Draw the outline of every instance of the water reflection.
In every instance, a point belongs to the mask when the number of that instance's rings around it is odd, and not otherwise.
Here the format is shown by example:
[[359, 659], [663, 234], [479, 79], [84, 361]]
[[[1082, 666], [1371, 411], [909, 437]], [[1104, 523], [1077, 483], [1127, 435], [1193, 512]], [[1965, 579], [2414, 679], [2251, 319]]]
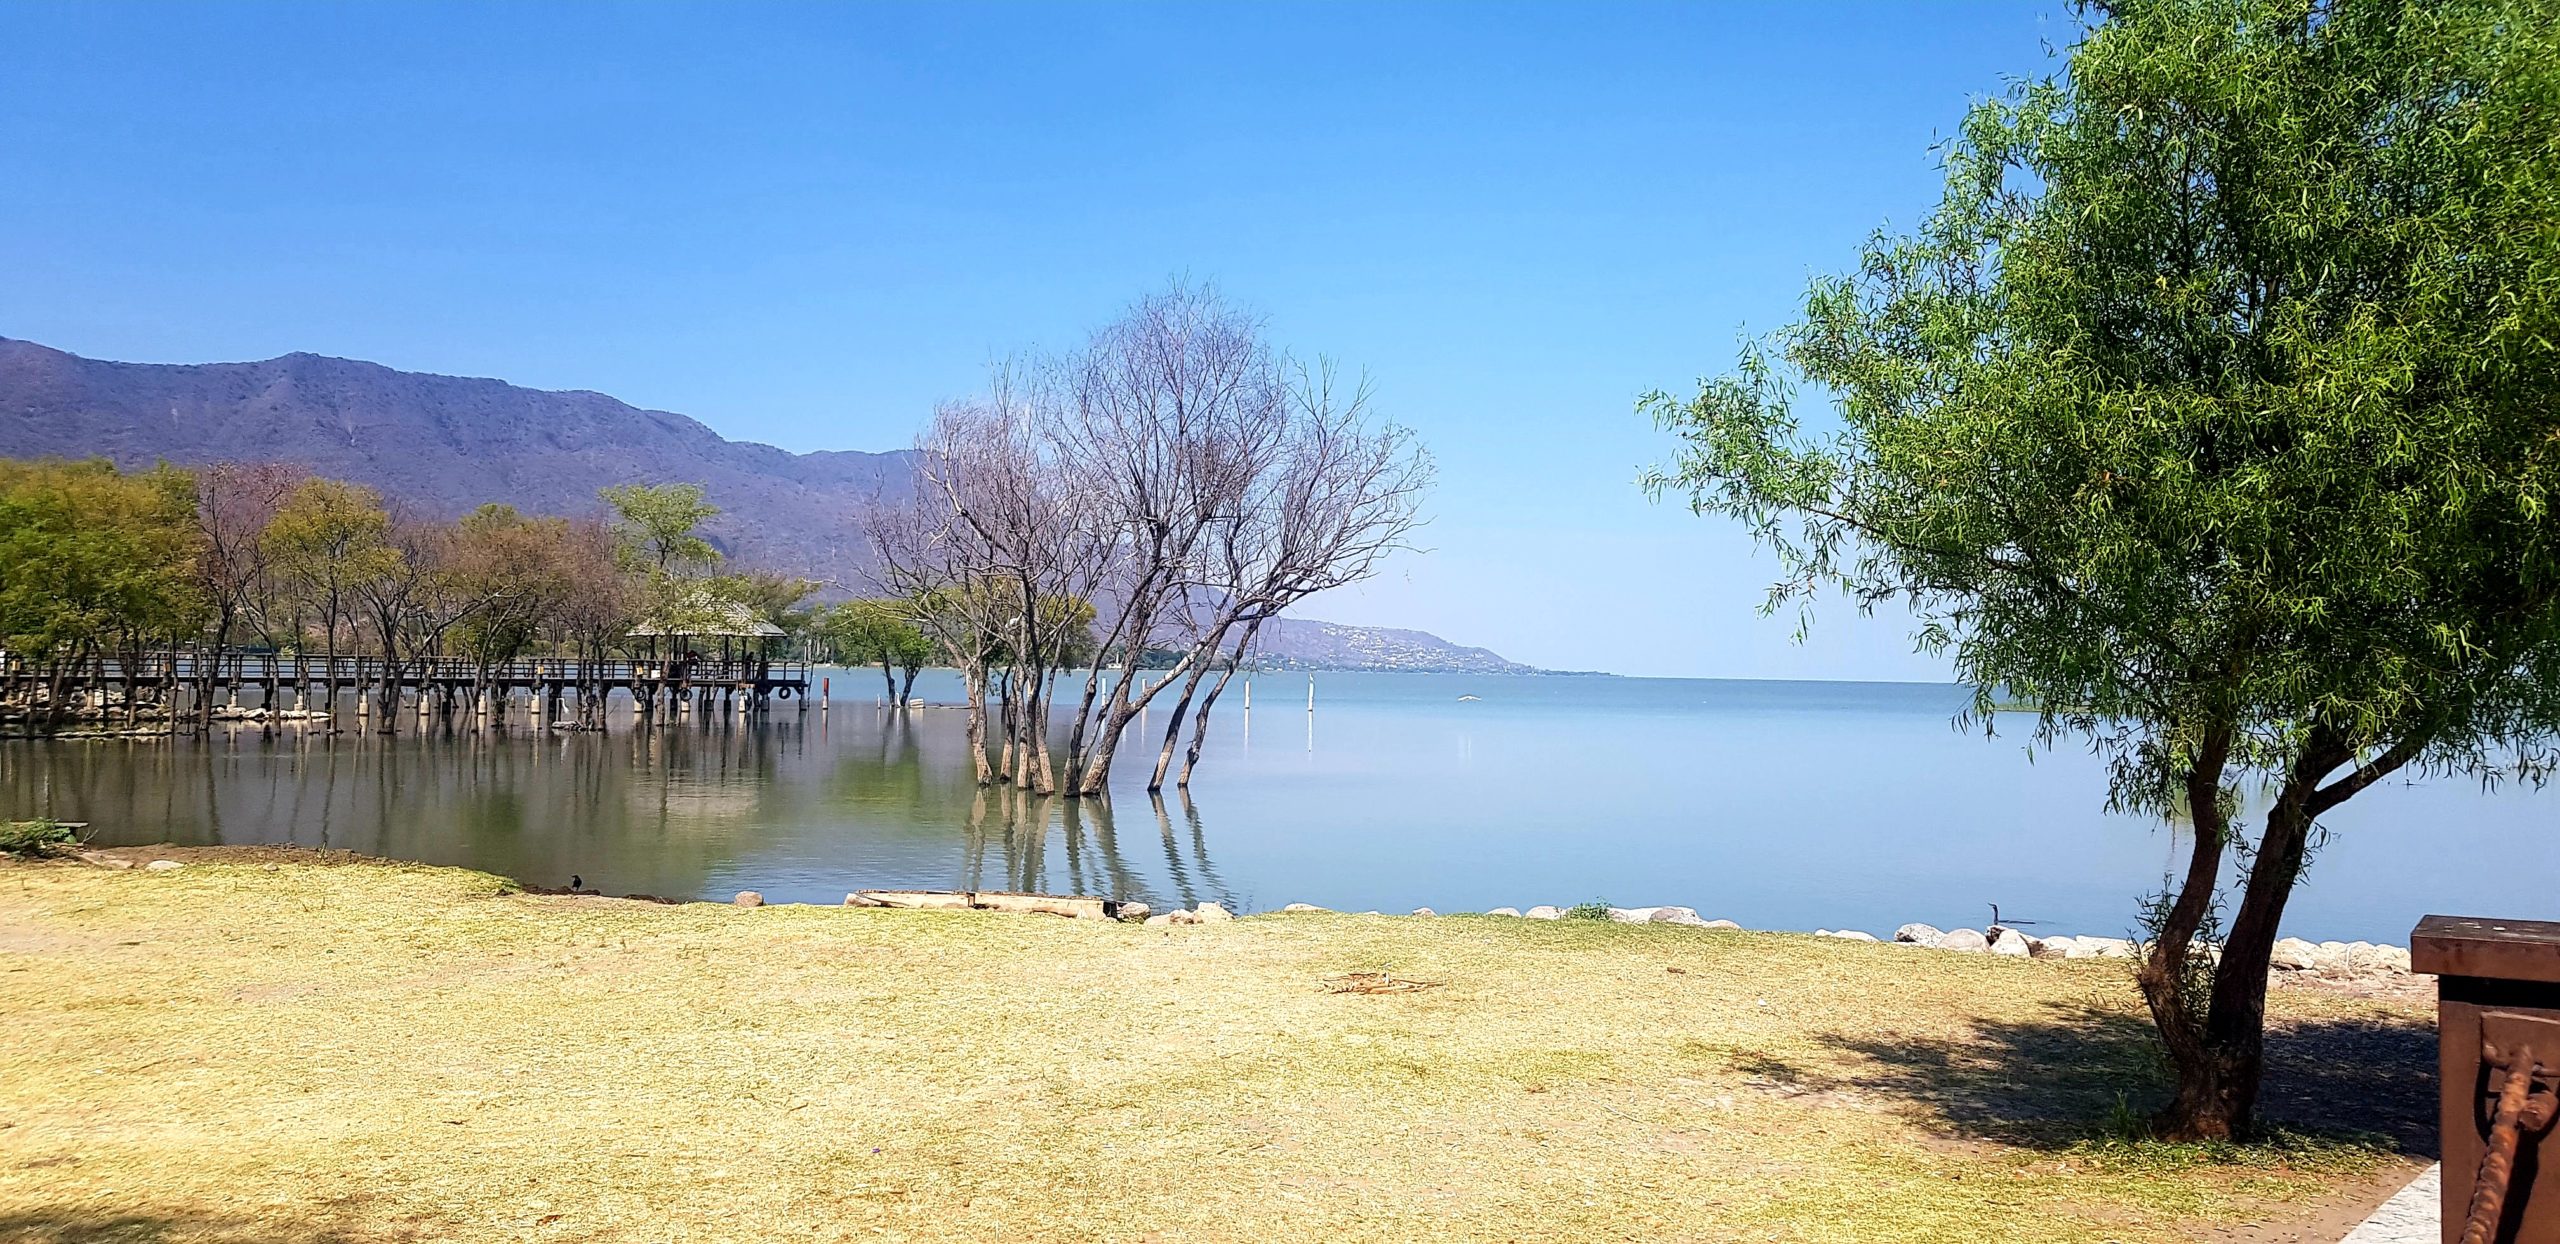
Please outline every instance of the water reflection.
[[[1890, 929], [1905, 921], [1979, 925], [1991, 902], [2056, 932], [2122, 933], [2179, 857], [2180, 842], [2157, 820], [2105, 815], [2103, 766], [2070, 749], [2027, 760], [2016, 739], [1985, 740], [1949, 729], [1963, 690], [1927, 686], [1329, 674], [1311, 715], [1291, 679], [1262, 689], [1263, 747], [1253, 748], [1249, 715], [1220, 711], [1193, 792], [1145, 793], [1154, 750], [1136, 737], [1111, 801], [1050, 798], [971, 782], [961, 713], [838, 700], [831, 712], [786, 710], [742, 723], [733, 715], [642, 725], [617, 711], [610, 733], [430, 728], [396, 737], [240, 728], [210, 738], [0, 743], [0, 817], [42, 815], [89, 822], [106, 843], [294, 843], [481, 868], [547, 886], [575, 875], [608, 892], [720, 898], [750, 887], [777, 901], [836, 902], [859, 887], [990, 888], [1105, 894], [1165, 907], [1213, 900], [1247, 911], [1299, 900], [1343, 908], [1464, 910], [1590, 900], [1686, 904], [1757, 927]], [[2560, 867], [2560, 795], [2441, 782], [2370, 790], [2328, 818], [2340, 836], [2317, 857], [2287, 923], [2299, 935], [2398, 941], [2427, 910], [2555, 918], [2545, 879]], [[958, 688], [929, 674], [917, 693], [947, 703]], [[2514, 866], [2483, 876], [2467, 862], [2494, 855]]]
[[82, 740], [0, 746], [0, 808], [89, 822], [102, 843], [291, 844], [478, 867], [544, 886], [576, 876], [611, 893], [722, 897], [726, 888], [760, 888], [776, 900], [829, 901], [858, 886], [915, 886], [1096, 893], [1151, 902], [1238, 901], [1209, 862], [1208, 833], [1188, 796], [1176, 796], [1183, 829], [1161, 799], [1150, 810], [1164, 849], [1133, 862], [1123, 850], [1113, 805], [971, 783], [952, 714], [858, 710], [739, 723], [733, 719], [584, 733], [439, 728], [394, 738], [238, 728], [204, 739]]

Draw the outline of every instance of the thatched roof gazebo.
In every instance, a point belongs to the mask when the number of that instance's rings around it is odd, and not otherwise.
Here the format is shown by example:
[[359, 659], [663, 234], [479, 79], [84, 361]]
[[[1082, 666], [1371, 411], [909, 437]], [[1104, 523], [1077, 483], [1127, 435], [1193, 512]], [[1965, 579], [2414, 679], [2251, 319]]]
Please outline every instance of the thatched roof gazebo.
[[769, 641], [783, 636], [785, 631], [755, 614], [746, 604], [697, 590], [626, 632], [628, 638], [646, 640], [653, 656], [661, 638], [669, 640], [668, 656], [681, 658], [692, 649], [692, 641], [716, 638], [720, 640], [720, 658], [724, 664], [735, 655], [762, 656]]

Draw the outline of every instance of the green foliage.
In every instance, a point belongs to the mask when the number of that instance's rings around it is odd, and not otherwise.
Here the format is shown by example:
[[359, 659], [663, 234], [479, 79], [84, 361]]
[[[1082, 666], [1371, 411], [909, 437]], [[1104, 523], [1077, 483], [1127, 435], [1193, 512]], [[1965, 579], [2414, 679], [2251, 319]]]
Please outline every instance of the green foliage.
[[[2086, 736], [2111, 760], [2116, 807], [2193, 817], [2195, 857], [2150, 919], [2159, 939], [2141, 981], [2181, 1075], [2170, 1130], [2194, 1138], [2247, 1130], [2258, 1071], [2266, 953], [2325, 811], [2399, 769], [2543, 779], [2560, 729], [2560, 530], [2548, 511], [2560, 474], [2560, 59], [2560, 0], [2118, 0], [2070, 53], [2067, 71], [1975, 107], [1945, 153], [1946, 195], [1915, 233], [1873, 238], [1853, 273], [1814, 282], [1802, 318], [1685, 400], [1655, 392], [1641, 406], [1685, 444], [1646, 484], [1741, 524], [1780, 558], [1773, 610], [1837, 587], [1863, 607], [1899, 600], [1977, 694], [1978, 721], [2008, 703], [2035, 705], [2039, 739]], [[2217, 965], [2196, 963], [2225, 853], [2239, 855], [2248, 879]], [[2273, 793], [2258, 841], [2242, 843], [2229, 821], [2248, 780]], [[1807, 382], [1830, 400], [1836, 425], [1800, 422], [1791, 398]]]
[[1610, 920], [1610, 905], [1604, 900], [1592, 900], [1573, 905], [1562, 912], [1559, 918], [1567, 920], [1602, 921]]
[[0, 461], [0, 647], [40, 658], [77, 655], [124, 641], [192, 634], [203, 625], [208, 609], [193, 572], [200, 548], [191, 478], [166, 467], [139, 474], [122, 473], [106, 462]]
[[285, 496], [265, 532], [270, 557], [290, 598], [319, 612], [329, 645], [335, 646], [338, 619], [349, 610], [350, 594], [360, 585], [393, 572], [403, 557], [392, 541], [391, 520], [378, 495], [368, 488], [331, 479], [313, 478], [302, 481]]
[[705, 488], [700, 484], [677, 483], [658, 485], [636, 484], [606, 486], [599, 494], [619, 516], [619, 532], [627, 556], [665, 576], [715, 563], [721, 558], [717, 549], [698, 534], [698, 527], [721, 512], [705, 500]]
[[932, 660], [934, 646], [914, 622], [905, 602], [859, 599], [840, 603], [827, 611], [818, 631], [840, 661], [850, 665], [878, 664], [886, 668], [919, 669]]
[[[1773, 606], [1836, 584], [1864, 605], [1901, 599], [1981, 695], [2041, 705], [2045, 729], [2097, 736], [2117, 759], [2120, 803], [2161, 810], [2195, 738], [2226, 722], [2242, 768], [2283, 769], [2317, 730], [2350, 757], [2406, 743], [2443, 769], [2540, 768], [2540, 741], [2560, 718], [2560, 532], [2547, 517], [2560, 451], [2560, 27], [2551, 4], [2128, 0], [2072, 50], [2068, 72], [1975, 108], [1946, 153], [1946, 198], [1916, 233], [1871, 241], [1854, 274], [1816, 281], [1800, 321], [1687, 400], [1653, 393], [1643, 406], [1687, 444], [1648, 485], [1743, 523], [1786, 567]], [[1826, 435], [1801, 425], [1789, 400], [1797, 378], [1821, 386], [1839, 420]]]
[[0, 821], [0, 854], [23, 857], [34, 857], [48, 854], [58, 848], [74, 844], [78, 837], [71, 827], [50, 819], [37, 819], [28, 821]]

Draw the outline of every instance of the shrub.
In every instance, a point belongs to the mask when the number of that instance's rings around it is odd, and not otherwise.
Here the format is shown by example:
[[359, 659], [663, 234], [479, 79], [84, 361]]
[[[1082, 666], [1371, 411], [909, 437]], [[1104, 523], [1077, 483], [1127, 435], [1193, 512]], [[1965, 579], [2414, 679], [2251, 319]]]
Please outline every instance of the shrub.
[[55, 848], [76, 843], [76, 834], [71, 827], [49, 818], [27, 821], [0, 821], [0, 854], [29, 857], [45, 855]]

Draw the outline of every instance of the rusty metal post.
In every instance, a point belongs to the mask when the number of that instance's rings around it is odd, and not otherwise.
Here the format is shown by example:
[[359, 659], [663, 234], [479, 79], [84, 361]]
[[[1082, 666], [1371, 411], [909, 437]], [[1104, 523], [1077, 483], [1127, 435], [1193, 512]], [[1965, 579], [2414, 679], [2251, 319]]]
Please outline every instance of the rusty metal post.
[[2560, 1136], [2553, 1131], [2555, 1080], [2560, 1080], [2560, 923], [2428, 916], [2415, 929], [2411, 943], [2413, 970], [2438, 976], [2439, 1012], [2440, 1130], [2443, 1164], [2442, 1239], [2445, 1244], [2560, 1244], [2560, 1171], [2538, 1182], [2544, 1166], [2560, 1167]]

